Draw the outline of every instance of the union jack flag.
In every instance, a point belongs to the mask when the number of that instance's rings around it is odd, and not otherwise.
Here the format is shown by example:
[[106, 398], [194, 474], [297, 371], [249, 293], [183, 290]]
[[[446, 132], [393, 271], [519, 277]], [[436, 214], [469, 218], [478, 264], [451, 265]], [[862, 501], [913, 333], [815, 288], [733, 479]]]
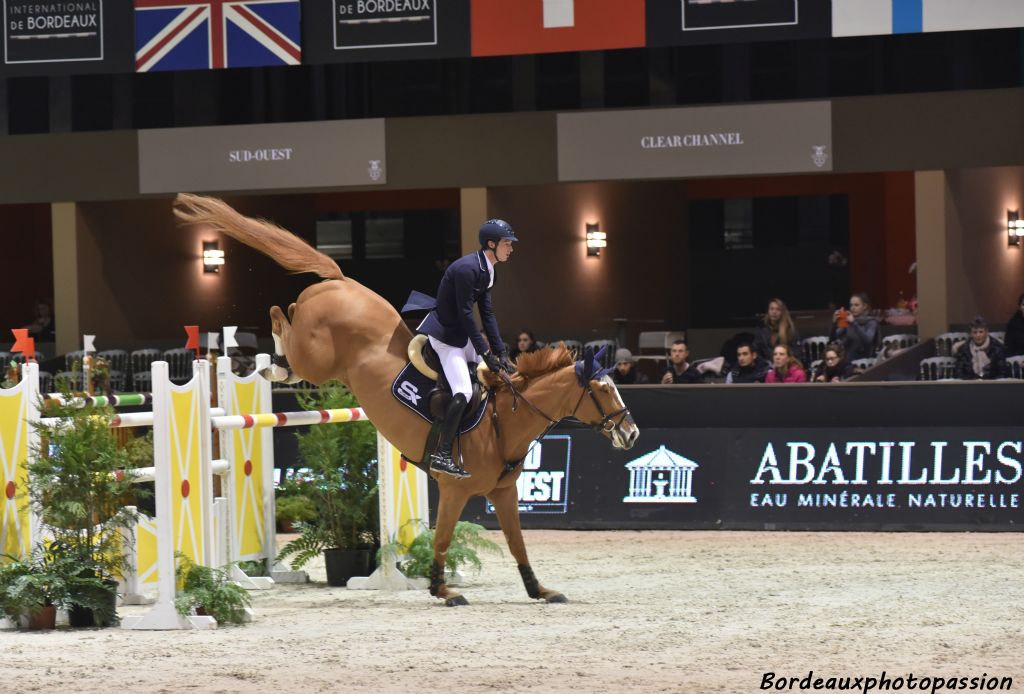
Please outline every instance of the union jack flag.
[[301, 61], [300, 0], [135, 0], [136, 16], [136, 68], [138, 72], [278, 65], [298, 65]]

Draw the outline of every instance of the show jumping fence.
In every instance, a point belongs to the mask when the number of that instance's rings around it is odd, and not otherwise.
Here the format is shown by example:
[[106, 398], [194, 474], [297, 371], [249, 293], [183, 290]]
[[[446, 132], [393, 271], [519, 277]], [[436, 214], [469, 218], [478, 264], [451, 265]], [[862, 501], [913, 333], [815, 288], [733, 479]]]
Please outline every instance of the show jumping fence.
[[[153, 426], [154, 467], [131, 471], [135, 480], [155, 482], [156, 518], [141, 516], [129, 540], [131, 569], [123, 579], [124, 603], [153, 603], [147, 614], [124, 618], [122, 626], [133, 629], [211, 628], [217, 625], [210, 617], [181, 617], [175, 610], [175, 554], [180, 552], [196, 564], [214, 566], [232, 565], [232, 578], [248, 589], [271, 588], [273, 578], [246, 576], [234, 562], [263, 561], [274, 576], [276, 550], [274, 492], [273, 428], [359, 421], [367, 419], [361, 408], [271, 413], [271, 385], [257, 373], [271, 362], [267, 355], [257, 355], [255, 372], [246, 378], [232, 374], [230, 358], [221, 357], [217, 365], [218, 407], [211, 407], [209, 363], [204, 360], [194, 362], [192, 380], [181, 386], [171, 383], [167, 362], [153, 362], [153, 393], [76, 397], [70, 402], [82, 405], [138, 406], [152, 404], [152, 412], [121, 413], [111, 422], [114, 428]], [[28, 482], [27, 459], [38, 438], [32, 423], [39, 421], [38, 366], [26, 363], [21, 383], [11, 389], [0, 390], [0, 491], [3, 495], [0, 519], [0, 552], [22, 557], [41, 536], [40, 525], [23, 500]], [[390, 538], [409, 532], [409, 519], [427, 519], [425, 475], [401, 461], [399, 453], [379, 437], [381, 537]], [[212, 475], [221, 475], [221, 497], [214, 499]], [[213, 458], [213, 432], [217, 432], [221, 457]], [[47, 398], [65, 401], [59, 394], [47, 394]]]

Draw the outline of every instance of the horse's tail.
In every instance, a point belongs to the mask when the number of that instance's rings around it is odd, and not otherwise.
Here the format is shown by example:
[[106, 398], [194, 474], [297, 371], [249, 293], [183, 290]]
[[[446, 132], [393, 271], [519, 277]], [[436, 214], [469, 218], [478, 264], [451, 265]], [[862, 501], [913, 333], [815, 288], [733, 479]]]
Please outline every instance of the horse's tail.
[[265, 254], [285, 268], [295, 273], [312, 272], [325, 279], [345, 279], [342, 271], [334, 260], [314, 248], [302, 238], [268, 221], [246, 217], [218, 198], [182, 193], [177, 196], [174, 205], [174, 213], [181, 224], [209, 226]]

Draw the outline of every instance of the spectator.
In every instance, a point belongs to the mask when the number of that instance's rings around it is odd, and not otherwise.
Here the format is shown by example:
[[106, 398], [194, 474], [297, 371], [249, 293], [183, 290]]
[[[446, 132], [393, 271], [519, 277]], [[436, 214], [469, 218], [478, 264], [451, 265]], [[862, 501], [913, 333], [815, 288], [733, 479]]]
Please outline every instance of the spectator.
[[780, 298], [773, 298], [768, 305], [767, 311], [761, 324], [755, 330], [754, 347], [758, 354], [765, 355], [773, 354], [774, 347], [781, 344], [789, 347], [794, 356], [798, 359], [802, 359], [799, 346], [799, 336], [787, 306]]
[[645, 384], [649, 383], [649, 378], [644, 374], [638, 371], [635, 359], [630, 351], [624, 348], [621, 348], [616, 351], [615, 357], [616, 361], [616, 366], [612, 374], [613, 381], [617, 384], [627, 385], [636, 384]]
[[991, 337], [989, 333], [987, 323], [983, 317], [978, 316], [971, 322], [970, 339], [961, 346], [956, 354], [956, 367], [955, 372], [958, 378], [965, 380], [974, 380], [978, 379], [993, 380], [1005, 376], [1005, 348], [999, 341]]
[[669, 363], [661, 379], [661, 384], [692, 384], [705, 382], [704, 375], [690, 365], [688, 361], [689, 355], [688, 345], [685, 340], [676, 340], [671, 346], [670, 350]]
[[830, 343], [824, 353], [822, 362], [813, 378], [815, 382], [831, 383], [844, 381], [855, 375], [855, 369], [845, 358], [845, 353], [841, 345], [837, 343]]
[[859, 359], [875, 357], [878, 350], [880, 334], [878, 321], [870, 315], [870, 302], [866, 293], [858, 293], [851, 296], [849, 310], [841, 307], [834, 312], [833, 323], [830, 340], [840, 342], [844, 348], [848, 359], [852, 361]]
[[752, 344], [748, 342], [743, 342], [737, 348], [736, 357], [737, 365], [727, 374], [726, 383], [764, 383], [769, 367], [767, 363], [759, 357]]
[[1007, 323], [1005, 333], [1005, 344], [1006, 356], [1015, 356], [1024, 355], [1024, 293], [1019, 297], [1017, 309]]
[[36, 343], [43, 342], [51, 342], [55, 341], [55, 326], [53, 312], [50, 304], [46, 302], [40, 301], [35, 304], [35, 318], [33, 322], [25, 327], [29, 330], [29, 335], [35, 339]]
[[778, 344], [773, 351], [773, 366], [768, 372], [765, 379], [765, 383], [806, 383], [808, 379], [807, 374], [802, 365], [794, 356], [789, 346], [784, 344]]
[[538, 347], [532, 331], [523, 329], [518, 335], [515, 347], [510, 351], [510, 356], [513, 361], [517, 360], [520, 355], [524, 353], [528, 353], [536, 351]]

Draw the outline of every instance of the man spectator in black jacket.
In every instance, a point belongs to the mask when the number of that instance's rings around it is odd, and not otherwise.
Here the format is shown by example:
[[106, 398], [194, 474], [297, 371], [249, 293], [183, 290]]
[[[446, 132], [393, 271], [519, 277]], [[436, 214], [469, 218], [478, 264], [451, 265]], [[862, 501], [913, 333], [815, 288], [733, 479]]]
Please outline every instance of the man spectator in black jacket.
[[676, 340], [670, 347], [669, 364], [661, 379], [661, 384], [684, 384], [705, 383], [704, 375], [688, 363], [689, 353], [688, 346], [685, 340]]
[[635, 359], [630, 351], [624, 348], [620, 348], [616, 352], [615, 356], [616, 362], [615, 370], [611, 374], [614, 383], [618, 385], [647, 384], [650, 381], [646, 375], [638, 371]]
[[760, 358], [750, 342], [743, 342], [737, 346], [737, 365], [727, 374], [726, 383], [763, 383], [770, 368], [767, 362]]
[[961, 346], [956, 354], [956, 373], [958, 378], [965, 380], [994, 380], [1004, 376], [1006, 369], [1004, 345], [989, 334], [987, 323], [983, 317], [978, 316], [971, 323], [970, 339]]

